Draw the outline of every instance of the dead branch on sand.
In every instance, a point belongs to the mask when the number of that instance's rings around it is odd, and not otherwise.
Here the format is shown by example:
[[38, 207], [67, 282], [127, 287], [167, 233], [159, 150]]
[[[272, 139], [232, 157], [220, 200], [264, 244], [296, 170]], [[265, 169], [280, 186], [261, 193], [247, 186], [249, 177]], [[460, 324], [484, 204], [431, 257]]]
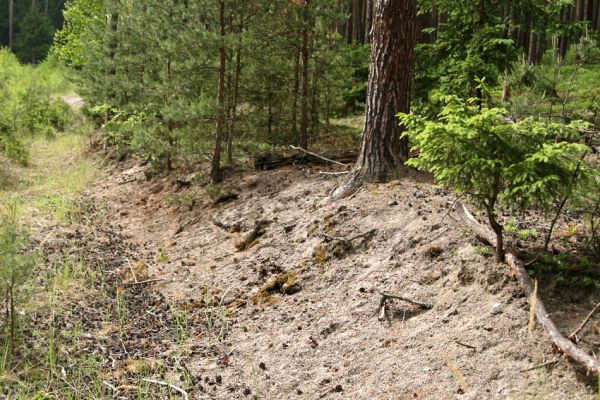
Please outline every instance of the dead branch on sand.
[[349, 238], [336, 237], [323, 233], [320, 235], [327, 241], [336, 241], [340, 242], [348, 247], [352, 247], [352, 241], [361, 238], [373, 235], [377, 231], [376, 229], [372, 229], [365, 232], [356, 235]]
[[[505, 261], [512, 270], [516, 277], [520, 286], [527, 297], [529, 304], [534, 308], [536, 318], [544, 328], [549, 336], [552, 343], [565, 355], [580, 364], [584, 366], [589, 373], [595, 376], [599, 375], [600, 367], [597, 359], [580, 349], [570, 340], [562, 335], [552, 320], [551, 320], [543, 302], [534, 292], [534, 285], [521, 260], [509, 250], [506, 253]], [[495, 244], [495, 235], [490, 229], [480, 224], [466, 208], [462, 203], [457, 202], [455, 207], [456, 212], [478, 237], [491, 245]]]
[[341, 162], [330, 159], [315, 153], [311, 152], [300, 147], [295, 147], [297, 146], [290, 145], [290, 149], [291, 148], [295, 150], [300, 151], [304, 153], [323, 160], [327, 162], [339, 165], [347, 169], [347, 165], [342, 163]]
[[378, 319], [381, 321], [385, 320], [386, 316], [386, 308], [388, 300], [392, 299], [399, 300], [412, 304], [424, 309], [431, 309], [432, 305], [430, 304], [414, 300], [403, 296], [384, 293], [380, 293], [382, 297], [381, 298], [378, 309], [379, 310], [378, 315], [379, 313]]
[[185, 400], [188, 400], [189, 396], [188, 395], [184, 390], [179, 387], [166, 382], [154, 380], [152, 379], [148, 379], [144, 378], [146, 379], [142, 379], [142, 381], [153, 384], [155, 384], [169, 388], [174, 390], [181, 394]]
[[265, 233], [265, 228], [272, 222], [267, 220], [258, 220], [255, 224], [254, 228], [241, 240], [237, 241], [235, 245], [238, 251], [243, 251], [249, 249], [254, 243], [257, 239]]
[[570, 334], [568, 338], [572, 341], [577, 344], [579, 342], [579, 338], [577, 336], [584, 328], [586, 325], [600, 309], [600, 303], [598, 303], [595, 307], [587, 316], [577, 328]]

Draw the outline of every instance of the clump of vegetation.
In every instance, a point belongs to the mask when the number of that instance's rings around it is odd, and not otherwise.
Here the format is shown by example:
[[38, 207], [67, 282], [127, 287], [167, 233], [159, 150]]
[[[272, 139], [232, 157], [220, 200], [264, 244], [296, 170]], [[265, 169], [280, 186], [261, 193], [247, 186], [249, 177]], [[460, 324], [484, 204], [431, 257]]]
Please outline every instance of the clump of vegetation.
[[64, 82], [61, 69], [50, 62], [36, 67], [21, 65], [15, 56], [7, 50], [0, 50], [0, 152], [12, 159], [23, 164], [27, 164], [29, 160], [29, 151], [27, 140], [30, 136], [41, 135], [51, 138], [57, 133], [65, 130], [72, 118], [71, 110], [60, 98], [56, 98], [56, 92], [67, 90], [67, 86]]
[[428, 120], [418, 116], [405, 114], [399, 116], [408, 129], [407, 133], [414, 142], [414, 150], [419, 151], [419, 157], [408, 161], [408, 165], [430, 171], [438, 182], [451, 186], [461, 195], [467, 195], [485, 210], [490, 225], [496, 235], [497, 259], [502, 262], [504, 255], [503, 227], [498, 215], [499, 208], [518, 210], [532, 207], [547, 208], [571, 189], [577, 168], [580, 176], [588, 174], [588, 169], [580, 164], [583, 154], [588, 150], [587, 146], [573, 142], [587, 125], [577, 120], [567, 124], [551, 123], [530, 117], [516, 122], [510, 121], [507, 110], [500, 108], [480, 106], [478, 99], [465, 101], [455, 96], [446, 96], [442, 99], [446, 104], [437, 120]]
[[274, 279], [266, 283], [254, 297], [253, 301], [255, 304], [263, 302], [271, 304], [276, 301], [273, 297], [273, 295], [278, 293], [286, 295], [291, 295], [297, 293], [300, 289], [300, 285], [296, 274], [292, 272], [290, 273], [283, 273], [279, 275]]
[[4, 328], [0, 333], [0, 340], [5, 333], [8, 340], [10, 352], [14, 353], [17, 339], [17, 328], [18, 324], [17, 309], [19, 305], [27, 283], [32, 275], [35, 262], [35, 255], [25, 254], [28, 246], [27, 234], [18, 225], [17, 207], [15, 203], [9, 203], [0, 210], [0, 293], [2, 304], [6, 304], [6, 311], [2, 324]]

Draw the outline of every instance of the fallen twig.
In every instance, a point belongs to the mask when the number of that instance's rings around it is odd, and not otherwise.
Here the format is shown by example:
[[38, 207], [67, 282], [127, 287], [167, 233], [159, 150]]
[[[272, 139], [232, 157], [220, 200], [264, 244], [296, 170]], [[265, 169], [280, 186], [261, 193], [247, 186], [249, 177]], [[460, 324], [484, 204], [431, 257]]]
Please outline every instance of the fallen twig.
[[138, 280], [132, 265], [131, 264], [130, 260], [127, 257], [126, 259], [127, 263], [133, 278], [135, 283], [138, 283]]
[[155, 384], [173, 389], [174, 390], [181, 394], [185, 400], [189, 400], [189, 397], [186, 391], [185, 391], [181, 388], [172, 384], [165, 382], [151, 379], [143, 378], [142, 381], [153, 384]]
[[161, 278], [156, 278], [154, 279], [150, 279], [142, 281], [138, 281], [134, 282], [124, 283], [123, 286], [133, 286], [151, 283], [162, 281], [164, 280]]
[[570, 334], [568, 338], [575, 343], [578, 343], [579, 339], [577, 336], [584, 328], [586, 325], [600, 309], [600, 303], [598, 303], [577, 328]]
[[381, 304], [384, 305], [387, 300], [390, 299], [394, 299], [404, 301], [411, 304], [418, 306], [425, 309], [431, 309], [433, 306], [430, 304], [410, 299], [402, 296], [383, 293], [381, 293], [382, 297]]
[[118, 389], [113, 385], [108, 382], [103, 380], [102, 383], [114, 392], [117, 393], [118, 391]]
[[295, 150], [301, 151], [306, 154], [308, 154], [321, 159], [325, 161], [339, 165], [345, 167], [343, 168], [347, 168], [347, 165], [337, 161], [329, 159], [317, 154], [304, 149], [303, 148], [290, 145], [290, 149], [291, 148]]
[[459, 345], [473, 350], [477, 350], [477, 347], [461, 342], [457, 340], [454, 341], [454, 342]]
[[552, 360], [526, 369], [518, 371], [522, 373], [527, 372], [541, 368], [551, 365], [554, 365], [561, 361], [562, 358], [559, 358]]
[[355, 235], [349, 238], [346, 238], [336, 237], [323, 233], [320, 235], [328, 241], [338, 241], [343, 243], [349, 246], [351, 246], [351, 242], [357, 239], [374, 234], [376, 231], [376, 229], [371, 229], [371, 230]]
[[[534, 307], [535, 315], [550, 337], [551, 342], [558, 348], [558, 350], [575, 361], [585, 366], [588, 372], [596, 376], [600, 373], [600, 366], [597, 359], [579, 348], [570, 340], [562, 335], [552, 320], [551, 320], [543, 302], [536, 296], [531, 296], [534, 292], [533, 283], [525, 268], [523, 262], [511, 252], [507, 250], [505, 259], [506, 263], [511, 267], [523, 291], [527, 297], [529, 303]], [[458, 214], [469, 227], [473, 230], [476, 235], [492, 245], [495, 243], [495, 235], [489, 228], [485, 227], [475, 220], [475, 219], [462, 203], [457, 202], [455, 207]], [[534, 297], [536, 302], [532, 305]]]
[[319, 174], [321, 175], [336, 176], [345, 175], [349, 173], [351, 171], [333, 172], [326, 172], [320, 171]]
[[271, 223], [271, 221], [265, 220], [258, 220], [255, 224], [254, 228], [242, 239], [236, 242], [235, 245], [238, 251], [243, 251], [249, 249], [259, 237], [263, 235], [267, 226]]

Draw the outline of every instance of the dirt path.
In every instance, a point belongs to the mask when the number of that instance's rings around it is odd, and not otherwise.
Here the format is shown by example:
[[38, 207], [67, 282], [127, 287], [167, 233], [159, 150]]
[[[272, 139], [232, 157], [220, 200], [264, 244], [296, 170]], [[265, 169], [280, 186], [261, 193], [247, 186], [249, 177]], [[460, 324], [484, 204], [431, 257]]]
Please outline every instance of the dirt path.
[[[195, 398], [233, 399], [256, 398], [266, 399], [321, 398], [368, 399], [503, 399], [508, 398], [595, 399], [594, 384], [565, 360], [553, 368], [525, 370], [555, 358], [544, 332], [538, 327], [528, 336], [529, 306], [505, 267], [496, 264], [489, 249], [477, 242], [464, 227], [444, 215], [451, 198], [419, 176], [365, 189], [352, 198], [331, 205], [321, 201], [337, 182], [312, 170], [286, 169], [232, 178], [220, 191], [238, 195], [236, 200], [215, 205], [205, 189], [174, 178], [146, 180], [143, 167], [133, 164], [114, 170], [92, 188], [95, 203], [106, 205], [109, 229], [123, 235], [134, 250], [130, 263], [143, 266], [143, 274], [171, 307], [177, 327], [185, 326], [176, 346], [170, 349], [180, 368], [168, 368], [167, 378], [182, 385]], [[568, 298], [572, 301], [551, 303], [554, 318], [567, 331], [585, 315], [598, 293], [548, 293], [554, 298]], [[382, 319], [380, 307], [381, 292], [397, 294], [433, 305], [427, 311], [401, 301], [389, 301]], [[243, 251], [238, 249], [244, 236], [256, 226], [257, 221], [268, 221], [261, 236]], [[130, 280], [136, 275], [122, 264], [120, 274]]]
[[82, 107], [85, 103], [84, 99], [78, 96], [70, 95], [64, 95], [66, 96], [62, 96], [63, 101], [73, 108], [78, 109]]

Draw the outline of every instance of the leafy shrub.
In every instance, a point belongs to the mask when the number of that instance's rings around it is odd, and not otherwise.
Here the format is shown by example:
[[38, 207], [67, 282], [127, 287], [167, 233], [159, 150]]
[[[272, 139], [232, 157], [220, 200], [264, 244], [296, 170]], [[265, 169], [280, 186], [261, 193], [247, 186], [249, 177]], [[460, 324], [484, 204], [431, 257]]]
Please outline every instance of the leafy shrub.
[[67, 86], [62, 77], [62, 71], [50, 62], [36, 67], [21, 65], [13, 54], [6, 50], [0, 50], [0, 152], [9, 157], [25, 165], [29, 160], [28, 147], [25, 142], [26, 137], [34, 135], [44, 135], [51, 138], [57, 132], [64, 131], [73, 117], [69, 106], [56, 96], [56, 90], [67, 90]]
[[[547, 207], [571, 188], [571, 182], [582, 154], [588, 148], [584, 145], [566, 142], [564, 138], [577, 136], [584, 125], [577, 121], [567, 125], [543, 122], [530, 117], [514, 123], [507, 118], [507, 111], [501, 108], [479, 108], [474, 100], [467, 102], [455, 96], [446, 96], [442, 99], [446, 105], [437, 120], [430, 121], [415, 115], [400, 114], [401, 122], [409, 128], [406, 133], [414, 143], [414, 149], [420, 152], [419, 157], [408, 161], [409, 165], [431, 172], [439, 183], [452, 186], [456, 192], [468, 195], [486, 210], [489, 222], [497, 237], [497, 257], [500, 262], [504, 259], [503, 228], [497, 217], [499, 207], [522, 209], [530, 207]], [[581, 177], [589, 172], [585, 168], [581, 168]]]

